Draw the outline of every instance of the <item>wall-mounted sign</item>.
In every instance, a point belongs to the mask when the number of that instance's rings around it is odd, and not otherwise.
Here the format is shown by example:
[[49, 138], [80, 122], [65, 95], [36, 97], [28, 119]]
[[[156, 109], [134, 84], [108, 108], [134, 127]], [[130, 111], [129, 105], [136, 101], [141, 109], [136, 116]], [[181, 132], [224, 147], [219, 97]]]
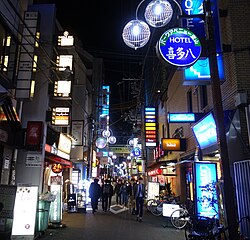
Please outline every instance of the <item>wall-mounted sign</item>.
[[[184, 73], [183, 84], [184, 85], [207, 85], [211, 84], [211, 78], [209, 60], [208, 58], [204, 59], [200, 59], [194, 64], [190, 67], [189, 68], [185, 68], [183, 72]], [[224, 75], [224, 71], [223, 58], [222, 54], [217, 54], [217, 61], [219, 77], [221, 82], [225, 81]]]
[[[196, 163], [194, 164], [195, 176], [195, 198], [197, 213], [201, 216], [209, 217], [213, 217], [216, 215], [218, 218], [218, 210], [217, 195], [216, 191], [215, 184], [217, 181], [217, 176], [216, 163]], [[213, 198], [213, 202], [211, 202], [212, 200]]]
[[212, 113], [209, 113], [209, 114], [193, 126], [192, 129], [199, 145], [201, 149], [204, 149], [210, 147], [214, 145], [217, 145], [217, 133], [215, 120]]
[[27, 125], [26, 136], [26, 141], [25, 146], [27, 150], [30, 150], [37, 151], [41, 149], [43, 132], [43, 122], [39, 121], [28, 121]]
[[71, 143], [72, 145], [71, 139], [64, 135], [65, 134], [60, 133], [59, 141], [58, 146], [58, 150], [59, 150], [65, 153], [70, 154], [71, 150]]
[[58, 36], [58, 45], [61, 46], [73, 46], [74, 44], [74, 37], [69, 35], [69, 32], [67, 31], [66, 30], [63, 34], [63, 36]]
[[[195, 18], [191, 16], [187, 18], [182, 18], [183, 27], [188, 29], [194, 32], [200, 39], [206, 37], [204, 20], [201, 20], [203, 19], [197, 17]], [[215, 32], [215, 34], [216, 48], [217, 52], [221, 52], [221, 40], [219, 22], [219, 21], [218, 0], [211, 0], [211, 10], [213, 18], [213, 24]], [[195, 15], [204, 14], [203, 8], [204, 0], [182, 0], [181, 3], [183, 11], [186, 15]]]
[[174, 28], [170, 29], [163, 34], [158, 42], [157, 50], [161, 57], [170, 64], [179, 67], [186, 67], [191, 65], [195, 63], [199, 59], [202, 49], [200, 41], [196, 35], [188, 29], [180, 28]]
[[167, 151], [185, 151], [186, 149], [186, 139], [180, 138], [162, 138], [161, 140], [162, 150]]
[[69, 69], [72, 70], [73, 62], [73, 55], [60, 55], [58, 56], [57, 57], [57, 65], [59, 69], [59, 71], [64, 71], [66, 68], [67, 67], [71, 68]]
[[68, 107], [55, 107], [57, 108], [53, 108], [52, 113], [52, 124], [55, 125], [61, 126], [65, 126], [69, 125], [70, 121], [70, 108]]
[[71, 132], [72, 137], [73, 135], [74, 140], [72, 141], [72, 145], [77, 146], [82, 146], [83, 144], [83, 138], [84, 122], [82, 121], [72, 121]]
[[168, 118], [168, 122], [171, 123], [190, 123], [195, 122], [199, 120], [203, 117], [204, 117], [204, 113], [168, 113], [167, 118]]
[[54, 96], [57, 97], [67, 97], [67, 99], [70, 95], [71, 91], [71, 81], [61, 80], [59, 81], [55, 81], [54, 86]]
[[51, 170], [55, 173], [57, 174], [62, 172], [63, 168], [63, 166], [59, 163], [54, 163], [52, 166]]
[[146, 107], [145, 110], [145, 143], [146, 147], [155, 147], [156, 145], [156, 109], [153, 107]]
[[148, 174], [149, 176], [153, 176], [162, 174], [162, 169], [158, 168], [157, 169], [151, 170], [148, 171]]

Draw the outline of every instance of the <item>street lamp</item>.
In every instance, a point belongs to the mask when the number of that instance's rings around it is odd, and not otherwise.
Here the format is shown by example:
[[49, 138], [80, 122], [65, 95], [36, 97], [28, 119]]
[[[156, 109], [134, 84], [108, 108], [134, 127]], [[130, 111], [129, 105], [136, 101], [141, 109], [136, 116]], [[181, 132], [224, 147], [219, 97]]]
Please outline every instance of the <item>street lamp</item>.
[[147, 6], [145, 10], [145, 14], [144, 15], [147, 22], [150, 26], [155, 27], [162, 27], [168, 24], [172, 18], [173, 12], [173, 10], [171, 4], [166, 0], [152, 0]]
[[[225, 202], [224, 200], [226, 214], [229, 227], [229, 235], [230, 239], [237, 239], [238, 235], [237, 230], [237, 226], [235, 205], [234, 192], [232, 187], [233, 183], [230, 174], [230, 167], [227, 146], [224, 123], [222, 101], [217, 61], [216, 54], [216, 48], [213, 25], [214, 26], [210, 0], [204, 0], [204, 14], [202, 14], [202, 17], [205, 21], [205, 25], [208, 51], [209, 55], [209, 63], [210, 67], [211, 83], [213, 99], [213, 104], [217, 129], [218, 137], [218, 141], [220, 150], [224, 185]], [[154, 0], [150, 2], [146, 9], [147, 11], [144, 16], [148, 24], [153, 27], [159, 27], [164, 26], [169, 23], [172, 17], [171, 9], [167, 3], [167, 0]], [[201, 16], [196, 15], [183, 16], [181, 7], [177, 0], [171, 0], [178, 6], [180, 13], [180, 17], [186, 18], [201, 17]], [[164, 10], [168, 9], [165, 14], [161, 12], [163, 10], [163, 6], [166, 6]], [[136, 12], [136, 16], [139, 6], [146, 0], [144, 0], [139, 3]], [[129, 47], [134, 46], [132, 43]], [[166, 18], [161, 19], [163, 16]], [[142, 47], [143, 45], [139, 46]]]

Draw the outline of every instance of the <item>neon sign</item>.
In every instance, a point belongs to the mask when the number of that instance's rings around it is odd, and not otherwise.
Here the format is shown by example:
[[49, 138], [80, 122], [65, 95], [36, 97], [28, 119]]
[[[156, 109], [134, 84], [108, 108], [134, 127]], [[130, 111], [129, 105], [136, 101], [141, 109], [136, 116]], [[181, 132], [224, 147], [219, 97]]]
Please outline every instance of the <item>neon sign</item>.
[[202, 47], [201, 49], [201, 44], [198, 38], [194, 33], [187, 29], [181, 28], [174, 28], [165, 32], [161, 37], [158, 43], [158, 51], [162, 58], [170, 64], [179, 67], [186, 67], [191, 65], [195, 63], [199, 58], [201, 53]]
[[211, 146], [216, 144], [217, 142], [217, 134], [215, 121], [213, 116], [211, 112], [210, 114], [209, 114], [199, 122], [192, 127], [194, 134], [201, 149], [204, 149]]

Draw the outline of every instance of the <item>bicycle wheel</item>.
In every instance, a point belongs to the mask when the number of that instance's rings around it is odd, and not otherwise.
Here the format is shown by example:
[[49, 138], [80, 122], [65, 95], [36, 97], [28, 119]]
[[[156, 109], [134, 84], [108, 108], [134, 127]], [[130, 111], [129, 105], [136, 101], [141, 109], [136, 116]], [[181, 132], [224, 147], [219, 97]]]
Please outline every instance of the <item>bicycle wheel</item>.
[[187, 224], [187, 223], [190, 219], [189, 215], [186, 209], [185, 209], [179, 208], [181, 209], [177, 209], [173, 211], [170, 217], [171, 223], [175, 228], [179, 229], [183, 229]]
[[148, 199], [146, 202], [145, 207], [146, 205], [146, 210], [150, 212], [150, 207], [152, 202], [156, 200], [154, 199]]
[[153, 200], [155, 201], [152, 201], [150, 207], [150, 211], [153, 215], [158, 216], [160, 216], [162, 214], [163, 208], [163, 203], [157, 200]]

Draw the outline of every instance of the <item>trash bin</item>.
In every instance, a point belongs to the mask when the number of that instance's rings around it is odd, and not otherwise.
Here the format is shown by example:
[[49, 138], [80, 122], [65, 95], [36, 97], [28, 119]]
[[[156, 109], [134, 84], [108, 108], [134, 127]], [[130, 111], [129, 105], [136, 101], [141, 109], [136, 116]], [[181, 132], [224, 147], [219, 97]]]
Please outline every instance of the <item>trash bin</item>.
[[40, 232], [44, 232], [48, 227], [49, 217], [50, 203], [49, 201], [39, 200], [38, 204], [37, 215], [37, 231]]

